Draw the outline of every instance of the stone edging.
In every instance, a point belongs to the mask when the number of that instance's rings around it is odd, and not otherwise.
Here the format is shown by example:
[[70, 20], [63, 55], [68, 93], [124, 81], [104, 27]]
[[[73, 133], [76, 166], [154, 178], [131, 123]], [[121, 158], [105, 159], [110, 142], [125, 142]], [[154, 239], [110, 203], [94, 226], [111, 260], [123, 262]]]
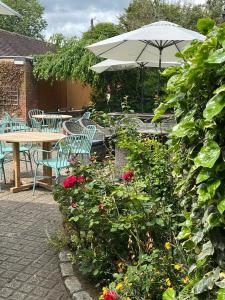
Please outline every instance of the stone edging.
[[62, 250], [59, 254], [60, 268], [62, 277], [64, 281], [66, 287], [70, 294], [72, 298], [72, 300], [93, 300], [93, 298], [87, 292], [82, 289], [82, 286], [78, 278], [74, 275], [72, 263], [70, 261], [69, 257], [71, 253], [70, 251], [66, 250]]

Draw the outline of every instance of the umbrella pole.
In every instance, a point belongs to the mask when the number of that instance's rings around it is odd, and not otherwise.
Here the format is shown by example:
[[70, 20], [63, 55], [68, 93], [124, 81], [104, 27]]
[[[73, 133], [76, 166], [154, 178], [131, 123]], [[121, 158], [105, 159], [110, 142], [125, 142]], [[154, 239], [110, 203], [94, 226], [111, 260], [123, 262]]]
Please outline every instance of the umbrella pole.
[[157, 95], [159, 98], [160, 94], [160, 77], [162, 76], [160, 76], [162, 61], [162, 50], [164, 49], [160, 48], [159, 49], [159, 53], [160, 51], [159, 56], [159, 63], [158, 74], [158, 78], [157, 91]]
[[145, 66], [141, 65], [141, 71], [140, 69], [141, 73], [141, 111], [143, 114], [144, 106], [144, 67]]

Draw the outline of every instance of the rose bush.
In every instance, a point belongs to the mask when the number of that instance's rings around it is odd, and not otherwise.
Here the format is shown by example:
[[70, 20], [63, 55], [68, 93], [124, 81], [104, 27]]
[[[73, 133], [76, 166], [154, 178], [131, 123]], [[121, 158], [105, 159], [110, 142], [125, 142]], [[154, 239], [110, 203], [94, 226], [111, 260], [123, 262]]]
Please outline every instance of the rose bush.
[[[135, 133], [131, 136], [124, 134], [118, 136], [120, 146], [129, 150], [128, 163], [121, 178], [115, 178], [114, 162], [111, 157], [102, 163], [90, 158], [90, 165], [86, 166], [81, 165], [77, 159], [73, 159], [72, 171], [62, 186], [57, 187], [54, 194], [55, 199], [59, 204], [65, 218], [66, 227], [70, 237], [70, 246], [73, 250], [73, 260], [79, 264], [81, 271], [89, 276], [101, 285], [107, 285], [112, 281], [109, 288], [104, 289], [116, 293], [108, 294], [108, 297], [118, 297], [118, 300], [125, 299], [159, 299], [171, 280], [173, 286], [185, 285], [182, 280], [186, 275], [186, 263], [181, 254], [175, 237], [178, 232], [179, 206], [174, 190], [171, 168], [170, 156], [167, 147], [157, 141], [144, 138]], [[170, 251], [164, 247], [166, 243], [172, 245]], [[180, 270], [175, 269], [175, 265], [182, 266]], [[104, 292], [101, 299], [105, 299]], [[114, 279], [112, 274], [116, 274]], [[130, 288], [129, 284], [135, 288]]]

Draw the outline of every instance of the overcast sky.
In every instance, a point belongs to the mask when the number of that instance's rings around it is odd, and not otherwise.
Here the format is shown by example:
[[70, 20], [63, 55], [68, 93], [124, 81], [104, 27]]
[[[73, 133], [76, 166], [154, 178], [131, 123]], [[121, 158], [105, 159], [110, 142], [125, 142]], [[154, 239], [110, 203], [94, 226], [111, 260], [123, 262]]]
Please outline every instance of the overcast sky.
[[[39, 0], [45, 8], [45, 16], [44, 16], [48, 23], [48, 27], [45, 33], [46, 37], [50, 36], [54, 33], [62, 33], [66, 36], [71, 36], [75, 35], [80, 36], [82, 32], [86, 31], [90, 25], [91, 18], [95, 18], [94, 23], [105, 21], [103, 22], [116, 22], [118, 17], [129, 4], [130, 0]], [[206, 0], [189, 0], [190, 2], [195, 3], [204, 3]]]

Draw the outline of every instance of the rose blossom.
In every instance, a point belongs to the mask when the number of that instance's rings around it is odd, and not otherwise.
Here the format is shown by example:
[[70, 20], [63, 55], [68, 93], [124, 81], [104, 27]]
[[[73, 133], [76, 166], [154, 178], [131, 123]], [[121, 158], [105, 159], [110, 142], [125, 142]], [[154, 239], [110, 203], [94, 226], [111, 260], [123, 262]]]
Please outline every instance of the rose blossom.
[[82, 184], [82, 182], [83, 184], [86, 180], [85, 176], [79, 176], [81, 177], [77, 177], [77, 182]]
[[106, 294], [104, 296], [104, 300], [117, 300], [118, 299], [118, 295], [115, 291], [109, 290], [108, 290]]
[[71, 205], [71, 207], [75, 209], [76, 208], [78, 207], [78, 204], [73, 202]]
[[102, 203], [101, 202], [98, 206], [99, 210], [104, 210], [105, 209], [105, 205]]
[[75, 176], [68, 176], [63, 182], [64, 189], [65, 188], [69, 188], [73, 187], [76, 183], [77, 181], [77, 177]]
[[132, 171], [128, 171], [124, 173], [123, 172], [122, 178], [123, 180], [128, 181], [133, 177], [134, 177], [134, 172]]

